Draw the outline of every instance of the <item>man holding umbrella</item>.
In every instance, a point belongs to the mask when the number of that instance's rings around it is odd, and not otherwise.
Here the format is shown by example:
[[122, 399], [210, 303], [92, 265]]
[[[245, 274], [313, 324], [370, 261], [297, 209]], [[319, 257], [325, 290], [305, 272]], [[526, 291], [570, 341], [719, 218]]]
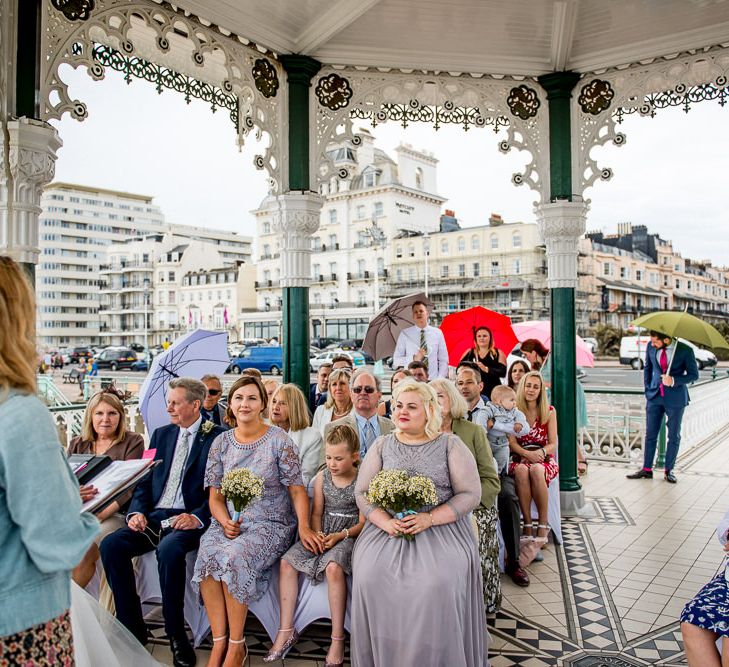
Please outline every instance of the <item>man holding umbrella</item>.
[[429, 379], [448, 378], [448, 352], [442, 332], [437, 328], [428, 325], [429, 313], [427, 304], [422, 301], [415, 301], [412, 306], [412, 317], [414, 325], [403, 330], [399, 335], [393, 357], [393, 368], [406, 367], [413, 361], [421, 361], [427, 365]]
[[698, 379], [699, 373], [693, 350], [688, 346], [659, 331], [650, 330], [651, 344], [647, 346], [644, 368], [644, 384], [646, 400], [646, 429], [643, 468], [626, 477], [630, 479], [652, 478], [657, 441], [664, 415], [667, 419], [668, 439], [665, 461], [665, 481], [675, 484], [677, 480], [673, 469], [679, 450], [682, 415], [689, 401], [688, 385]]

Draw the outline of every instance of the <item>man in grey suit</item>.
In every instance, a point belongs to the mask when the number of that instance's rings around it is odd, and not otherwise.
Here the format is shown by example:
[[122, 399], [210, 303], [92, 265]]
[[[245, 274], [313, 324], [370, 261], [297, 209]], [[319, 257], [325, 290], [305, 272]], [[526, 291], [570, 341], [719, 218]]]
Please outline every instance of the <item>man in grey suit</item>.
[[[330, 423], [324, 428], [324, 441], [334, 426], [346, 424], [352, 427], [358, 434], [360, 445], [360, 458], [363, 459], [372, 443], [378, 437], [391, 432], [395, 428], [392, 421], [377, 414], [378, 405], [382, 395], [380, 379], [364, 367], [355, 371], [351, 380], [350, 389], [352, 396], [353, 408], [349, 415]], [[325, 447], [321, 447], [320, 463], [325, 463]]]

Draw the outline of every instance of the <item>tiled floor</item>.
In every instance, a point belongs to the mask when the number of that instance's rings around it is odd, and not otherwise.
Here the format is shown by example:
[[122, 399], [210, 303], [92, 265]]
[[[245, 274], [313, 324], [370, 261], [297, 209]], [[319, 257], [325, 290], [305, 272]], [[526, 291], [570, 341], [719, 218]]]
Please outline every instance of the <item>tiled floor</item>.
[[[550, 544], [543, 552], [545, 561], [530, 565], [531, 586], [525, 589], [517, 586], [503, 578], [504, 602], [501, 612], [488, 620], [492, 639], [490, 654], [492, 667], [520, 666], [525, 667], [631, 667], [641, 665], [686, 666], [677, 619], [684, 604], [715, 574], [723, 562], [723, 551], [714, 536], [715, 527], [728, 507], [725, 499], [729, 490], [729, 459], [724, 452], [729, 439], [725, 436], [678, 460], [676, 485], [667, 484], [659, 473], [654, 480], [627, 480], [624, 475], [631, 470], [620, 464], [591, 464], [589, 474], [584, 479], [586, 492], [594, 512], [594, 517], [563, 519], [563, 545]], [[322, 665], [326, 643], [326, 628], [312, 628], [301, 657], [286, 659], [287, 667]], [[168, 648], [161, 644], [152, 647], [154, 658], [171, 665]], [[249, 634], [258, 653], [264, 650], [265, 636], [255, 631]], [[205, 665], [206, 652], [201, 649], [198, 665]], [[252, 660], [252, 665], [263, 665], [259, 655]]]

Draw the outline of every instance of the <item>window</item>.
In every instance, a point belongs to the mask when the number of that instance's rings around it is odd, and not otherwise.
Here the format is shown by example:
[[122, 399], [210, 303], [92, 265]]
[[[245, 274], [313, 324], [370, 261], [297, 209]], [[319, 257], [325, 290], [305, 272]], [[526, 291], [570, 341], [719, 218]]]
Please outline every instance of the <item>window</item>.
[[176, 278], [175, 273], [174, 271], [170, 271], [169, 273], [168, 271], [168, 279], [170, 282], [174, 282]]
[[471, 241], [471, 249], [474, 251], [478, 251], [480, 247], [479, 238], [476, 236], [472, 236]]
[[338, 305], [339, 301], [337, 296], [337, 292], [330, 292], [329, 297], [331, 306], [335, 306]]
[[499, 269], [499, 262], [497, 261], [492, 261], [491, 264], [491, 275], [494, 276], [498, 276], [500, 272]]
[[322, 245], [321, 240], [319, 237], [314, 237], [312, 240], [312, 249], [317, 252], [322, 250], [321, 249]]
[[499, 247], [499, 242], [498, 237], [496, 234], [492, 234], [490, 238], [490, 243], [491, 249], [498, 249]]
[[374, 187], [376, 181], [375, 174], [373, 171], [369, 171], [364, 174], [364, 183], [365, 187]]
[[336, 234], [331, 234], [330, 236], [329, 234], [328, 245], [329, 249], [336, 249], [337, 242], [337, 238]]
[[271, 226], [270, 222], [264, 222], [262, 226], [262, 234], [267, 235], [271, 233]]
[[522, 246], [522, 241], [521, 234], [519, 233], [514, 233], [512, 236], [512, 246], [516, 248]]
[[382, 202], [375, 202], [374, 205], [373, 209], [373, 213], [374, 217], [378, 218], [383, 216], [384, 214], [384, 206]]
[[365, 269], [365, 263], [364, 259], [360, 259], [358, 260], [357, 261], [357, 272], [358, 276], [362, 277], [364, 275]]
[[418, 190], [424, 190], [424, 176], [422, 168], [418, 167], [415, 172], [415, 188]]
[[366, 306], [366, 292], [363, 290], [359, 290], [358, 293], [357, 305], [361, 307]]
[[458, 273], [459, 277], [464, 278], [466, 275], [466, 268], [465, 264], [459, 264], [458, 267]]
[[322, 301], [321, 297], [321, 293], [317, 292], [314, 295], [314, 303], [318, 305], [320, 305]]
[[629, 279], [630, 277], [630, 271], [628, 267], [620, 267], [620, 277], [624, 279]]
[[365, 206], [363, 205], [358, 205], [356, 209], [356, 215], [358, 220], [360, 220], [364, 219], [366, 214], [365, 211]]
[[603, 264], [603, 275], [605, 276], [609, 276], [613, 275], [613, 266], [611, 263], [607, 262]]
[[266, 283], [271, 280], [271, 274], [270, 270], [264, 270], [263, 275], [263, 281]]
[[447, 265], [442, 265], [440, 274], [442, 278], [448, 278], [449, 274], [449, 266]]
[[520, 274], [521, 272], [521, 259], [514, 259], [513, 262], [513, 274]]
[[676, 289], [680, 289], [681, 285], [681, 281], [678, 279], [676, 279], [675, 282], [675, 287]]
[[175, 304], [175, 292], [170, 290], [169, 292], [168, 290], [168, 302], [171, 306]]
[[400, 246], [396, 246], [396, 258], [402, 258], [402, 247]]
[[396, 268], [396, 280], [397, 282], [401, 282], [402, 280], [402, 271], [399, 267], [397, 270]]
[[476, 262], [472, 264], [473, 272], [473, 276], [475, 277], [479, 277], [480, 275], [480, 264]]
[[331, 272], [332, 276], [336, 275], [337, 271], [337, 263], [335, 262], [333, 262], [329, 264], [330, 274]]
[[332, 224], [336, 224], [337, 222], [337, 211], [334, 209], [330, 210], [329, 211], [329, 223]]
[[449, 252], [449, 246], [447, 240], [443, 240], [441, 243], [441, 253], [446, 254]]
[[641, 270], [636, 270], [636, 279], [637, 281], [641, 281], [643, 278], [643, 274]]
[[269, 258], [271, 254], [270, 249], [270, 245], [265, 243], [263, 247], [262, 258]]
[[312, 268], [313, 276], [316, 279], [321, 273], [321, 269], [320, 264], [314, 264]]
[[464, 252], [466, 248], [466, 244], [465, 239], [466, 238], [460, 237], [458, 239], [458, 251], [460, 252]]
[[413, 246], [412, 244], [408, 246], [408, 256], [410, 257], [414, 257], [415, 255], [415, 251], [414, 244]]

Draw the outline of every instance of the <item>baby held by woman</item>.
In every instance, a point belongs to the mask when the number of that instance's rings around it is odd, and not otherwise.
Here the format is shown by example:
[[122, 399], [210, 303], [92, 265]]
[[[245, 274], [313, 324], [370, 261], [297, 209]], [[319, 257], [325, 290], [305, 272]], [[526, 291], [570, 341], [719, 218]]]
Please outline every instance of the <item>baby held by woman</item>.
[[498, 385], [493, 389], [490, 399], [485, 406], [488, 418], [487, 427], [488, 425], [487, 436], [500, 473], [507, 468], [509, 460], [509, 449], [508, 436], [524, 435], [531, 429], [523, 412], [516, 408], [516, 392], [507, 385]]

